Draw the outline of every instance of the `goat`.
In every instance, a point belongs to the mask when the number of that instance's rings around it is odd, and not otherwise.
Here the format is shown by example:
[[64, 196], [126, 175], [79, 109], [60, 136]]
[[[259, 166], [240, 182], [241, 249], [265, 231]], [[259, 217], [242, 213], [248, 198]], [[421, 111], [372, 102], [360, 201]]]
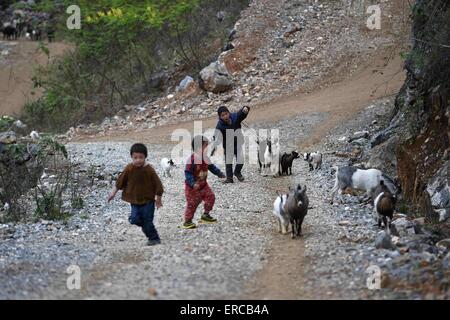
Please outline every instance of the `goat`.
[[27, 24], [25, 28], [25, 35], [26, 39], [31, 40], [32, 40], [32, 36], [33, 30], [32, 26], [29, 24]]
[[10, 25], [7, 25], [3, 27], [2, 31], [3, 35], [3, 39], [10, 40], [17, 40], [17, 30], [14, 26]]
[[160, 163], [161, 167], [162, 168], [164, 177], [169, 176], [167, 177], [171, 177], [170, 171], [175, 167], [175, 165], [172, 159], [164, 158], [162, 158]]
[[383, 222], [387, 232], [389, 233], [391, 222], [392, 221], [396, 203], [396, 198], [385, 184], [385, 182], [381, 179], [379, 186], [374, 189], [372, 193], [372, 197], [374, 200], [374, 204], [373, 215], [378, 224], [378, 227], [381, 227]]
[[[269, 167], [271, 175], [274, 177], [281, 175], [280, 168], [280, 146], [278, 141], [274, 143], [270, 142], [270, 152], [268, 153], [270, 158], [269, 163], [270, 163]], [[266, 149], [267, 152], [269, 148], [269, 145]], [[265, 159], [266, 157], [266, 152], [265, 154]]]
[[32, 131], [30, 134], [30, 138], [34, 141], [36, 141], [40, 139], [40, 136], [38, 132], [36, 131]]
[[20, 38], [22, 35], [25, 28], [26, 23], [24, 21], [20, 20], [16, 23], [17, 35]]
[[259, 167], [259, 171], [260, 175], [262, 173], [262, 169], [265, 163], [262, 162], [264, 158], [264, 154], [262, 153], [263, 149], [265, 152], [267, 145], [267, 140], [263, 142], [262, 142], [258, 139], [256, 139], [257, 149], [257, 155]]
[[55, 38], [55, 30], [52, 26], [48, 26], [46, 31], [48, 40], [49, 43], [53, 42]]
[[281, 172], [282, 176], [283, 174], [288, 175], [292, 175], [292, 168], [293, 160], [299, 158], [299, 154], [296, 151], [292, 151], [291, 154], [284, 153], [281, 157], [280, 162]]
[[[374, 169], [366, 169], [368, 170], [359, 169], [353, 166], [340, 167], [342, 168], [333, 167], [334, 170], [336, 170], [336, 177], [335, 184], [331, 191], [332, 195], [331, 199], [331, 203], [333, 203], [335, 194], [338, 190], [343, 191], [348, 188], [361, 190], [366, 192], [366, 195], [370, 197], [372, 190], [378, 187], [378, 186], [383, 179], [386, 183], [390, 183], [386, 177], [380, 170]], [[395, 186], [391, 186], [391, 190], [395, 190]]]
[[284, 207], [285, 211], [285, 215], [289, 217], [292, 228], [292, 237], [293, 239], [298, 236], [301, 236], [301, 231], [303, 221], [308, 211], [309, 201], [307, 194], [306, 196], [307, 187], [302, 188], [299, 183], [295, 189], [290, 188], [290, 192], [286, 199], [286, 203]]
[[[267, 176], [267, 170], [275, 177], [280, 174], [280, 162], [279, 158], [280, 150], [279, 141], [273, 143], [270, 138], [267, 138], [265, 143], [261, 143], [258, 139], [256, 140], [258, 147], [258, 155], [259, 171], [262, 175]], [[265, 153], [261, 154], [263, 149]], [[262, 172], [264, 168], [264, 173]]]
[[264, 157], [263, 168], [270, 168], [272, 159], [272, 143], [270, 139], [267, 139], [266, 148], [265, 147]]
[[32, 40], [36, 41], [40, 41], [41, 39], [42, 32], [40, 28], [39, 27], [35, 27], [37, 28], [34, 28], [31, 34], [32, 38]]
[[279, 194], [277, 198], [275, 199], [274, 203], [274, 207], [273, 214], [277, 217], [278, 223], [278, 231], [282, 234], [286, 234], [288, 231], [290, 220], [288, 216], [286, 215], [285, 206], [288, 196], [288, 194]]
[[315, 152], [317, 153], [304, 153], [304, 160], [308, 162], [310, 171], [313, 171], [314, 169], [314, 163], [316, 166], [315, 170], [320, 169], [321, 169], [322, 163], [322, 159], [323, 157], [321, 153]]

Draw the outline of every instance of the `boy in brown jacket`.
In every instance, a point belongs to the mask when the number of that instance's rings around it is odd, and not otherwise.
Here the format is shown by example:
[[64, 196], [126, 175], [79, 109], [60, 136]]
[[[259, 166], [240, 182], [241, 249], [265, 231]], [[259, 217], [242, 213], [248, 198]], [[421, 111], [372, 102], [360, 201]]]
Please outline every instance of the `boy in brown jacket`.
[[131, 204], [131, 214], [128, 219], [130, 223], [141, 227], [148, 240], [148, 245], [155, 245], [161, 243], [158, 233], [153, 223], [155, 207], [159, 209], [162, 205], [161, 197], [164, 191], [163, 186], [157, 174], [151, 165], [146, 162], [148, 152], [146, 146], [142, 144], [134, 144], [131, 148], [130, 152], [133, 163], [128, 164], [121, 174], [116, 182], [116, 186], [112, 191], [108, 199], [108, 202], [112, 201], [119, 190], [123, 190], [121, 199]]

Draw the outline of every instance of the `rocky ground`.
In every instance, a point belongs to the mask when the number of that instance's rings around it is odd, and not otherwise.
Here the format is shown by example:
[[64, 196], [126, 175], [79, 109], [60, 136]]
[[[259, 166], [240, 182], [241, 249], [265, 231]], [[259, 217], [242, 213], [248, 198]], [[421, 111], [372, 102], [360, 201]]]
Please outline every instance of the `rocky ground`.
[[[115, 117], [105, 119], [104, 123], [80, 126], [59, 137], [64, 141], [73, 141], [67, 145], [76, 170], [83, 179], [81, 193], [85, 201], [83, 209], [73, 210], [68, 220], [0, 224], [0, 298], [54, 298], [85, 299], [106, 298], [171, 299], [299, 298], [380, 299], [449, 299], [448, 281], [450, 236], [447, 220], [434, 225], [424, 225], [424, 220], [409, 213], [400, 203], [394, 221], [397, 231], [389, 241], [382, 241], [380, 230], [374, 225], [371, 206], [363, 203], [363, 196], [339, 195], [334, 205], [329, 205], [329, 192], [334, 182], [331, 166], [348, 164], [377, 167], [393, 174], [395, 165], [372, 157], [370, 141], [387, 123], [394, 99], [390, 97], [366, 105], [368, 88], [374, 92], [385, 85], [375, 81], [360, 87], [361, 82], [386, 71], [375, 61], [353, 80], [308, 98], [306, 93], [347, 77], [364, 62], [380, 52], [384, 68], [394, 60], [405, 25], [397, 1], [382, 2], [382, 9], [389, 27], [378, 33], [369, 32], [357, 7], [348, 12], [348, 1], [262, 1], [253, 1], [236, 25], [237, 37], [233, 42], [235, 48], [218, 58], [227, 67], [234, 86], [228, 93], [218, 94], [199, 92], [197, 87], [182, 93], [170, 88], [164, 98], [124, 107]], [[147, 128], [161, 127], [160, 135], [166, 135], [164, 124], [210, 116], [219, 104], [225, 103], [233, 110], [244, 104], [262, 104], [289, 93], [292, 99], [270, 104], [273, 109], [255, 108], [251, 112], [264, 115], [252, 122], [252, 113], [246, 123], [253, 129], [280, 129], [282, 151], [319, 151], [325, 153], [322, 170], [310, 172], [303, 160], [295, 160], [292, 177], [262, 177], [254, 165], [245, 167], [246, 183], [224, 186], [212, 175], [210, 182], [218, 197], [214, 214], [220, 221], [215, 225], [201, 226], [195, 230], [180, 230], [184, 206], [182, 163], [173, 172], [173, 177], [163, 179], [166, 190], [163, 208], [156, 213], [156, 225], [164, 242], [161, 246], [147, 247], [142, 232], [128, 223], [129, 206], [118, 199], [106, 205], [106, 198], [119, 172], [128, 163], [130, 143], [144, 137], [150, 149], [150, 163], [157, 168], [160, 158], [168, 156], [173, 144], [157, 144], [154, 136], [145, 137]], [[304, 236], [297, 240], [277, 234], [271, 210], [277, 192], [297, 183], [307, 184], [311, 208], [305, 220]], [[381, 267], [381, 290], [367, 290], [367, 268], [372, 265]], [[81, 267], [81, 290], [68, 290], [66, 284], [70, 264]], [[129, 133], [119, 142], [109, 137], [124, 131]], [[273, 269], [285, 281], [278, 285], [270, 273]], [[90, 137], [91, 142], [74, 142], [80, 137]], [[297, 100], [294, 91], [306, 94]], [[288, 294], [275, 296], [275, 289]], [[284, 259], [290, 259], [288, 267]]]
[[[304, 274], [308, 275], [303, 289], [311, 298], [333, 298], [356, 299], [360, 298], [417, 299], [449, 299], [448, 287], [450, 255], [448, 249], [449, 223], [424, 228], [424, 218], [411, 216], [408, 212], [396, 212], [393, 223], [398, 231], [389, 244], [381, 243], [384, 233], [376, 227], [372, 215], [372, 206], [363, 202], [363, 196], [342, 195], [334, 205], [329, 205], [329, 191], [335, 182], [331, 173], [331, 166], [353, 164], [363, 167], [371, 156], [369, 138], [383, 126], [392, 108], [393, 99], [386, 99], [368, 106], [352, 120], [330, 134], [323, 142], [308, 151], [317, 150], [326, 154], [322, 171], [307, 172], [304, 164], [296, 163], [294, 181], [303, 181], [309, 186], [314, 208], [306, 219], [305, 252], [304, 257], [308, 263]], [[381, 290], [367, 290], [368, 266], [379, 266], [381, 271]], [[356, 139], [351, 143], [347, 142], [362, 135], [367, 137]]]
[[[195, 230], [180, 230], [184, 205], [183, 186], [183, 173], [180, 165], [173, 173], [173, 177], [163, 179], [166, 190], [163, 208], [157, 212], [156, 223], [164, 244], [154, 247], [146, 247], [144, 237], [138, 228], [130, 225], [127, 220], [129, 206], [118, 199], [108, 205], [105, 200], [115, 177], [129, 160], [128, 151], [130, 143], [73, 143], [68, 146], [72, 159], [80, 164], [77, 169], [80, 173], [92, 171], [93, 185], [84, 189], [85, 207], [77, 212], [66, 222], [41, 221], [33, 224], [13, 224], [1, 225], [0, 261], [1, 277], [0, 286], [1, 298], [68, 298], [209, 299], [237, 298], [241, 295], [245, 286], [255, 281], [255, 275], [272, 262], [267, 250], [275, 238], [283, 237], [282, 243], [304, 246], [303, 267], [302, 295], [290, 298], [337, 298], [354, 299], [367, 298], [448, 299], [449, 240], [440, 241], [449, 235], [423, 226], [423, 220], [397, 213], [394, 220], [398, 234], [392, 238], [393, 247], [389, 249], [379, 248], [379, 229], [374, 226], [371, 206], [361, 203], [363, 198], [347, 195], [339, 196], [334, 206], [327, 201], [333, 182], [330, 166], [351, 163], [363, 165], [367, 156], [369, 139], [363, 138], [348, 142], [358, 131], [368, 131], [362, 135], [368, 138], [385, 122], [392, 105], [392, 99], [386, 99], [368, 106], [345, 125], [334, 130], [319, 144], [299, 151], [321, 151], [326, 155], [322, 170], [309, 172], [307, 164], [299, 159], [294, 162], [294, 176], [277, 178], [259, 176], [256, 166], [246, 166], [246, 182], [229, 186], [223, 185], [214, 177], [209, 178], [217, 197], [215, 214], [220, 222], [215, 225], [201, 226]], [[303, 240], [293, 240], [277, 233], [271, 209], [276, 192], [296, 183], [307, 184], [312, 208], [305, 220]], [[313, 114], [267, 125], [267, 128], [280, 128], [282, 151], [290, 151], [307, 139], [311, 128], [327, 118], [327, 114]], [[66, 267], [77, 264], [82, 270], [82, 290], [69, 291], [66, 286]], [[382, 290], [367, 290], [367, 268], [372, 265], [380, 266]], [[156, 168], [159, 158], [169, 155], [169, 145], [150, 145], [150, 161]], [[271, 298], [270, 292], [265, 292], [266, 297]], [[252, 288], [257, 291], [258, 283]], [[261, 125], [254, 129], [265, 128]]]
[[[33, 224], [5, 225], [1, 227], [3, 239], [0, 245], [1, 267], [1, 298], [117, 298], [200, 299], [233, 297], [238, 291], [243, 279], [248, 278], [263, 262], [262, 250], [267, 243], [266, 231], [269, 227], [269, 218], [266, 209], [271, 199], [267, 199], [263, 191], [262, 178], [253, 170], [247, 170], [248, 182], [228, 188], [221, 184], [218, 179], [211, 177], [210, 182], [217, 195], [217, 202], [214, 214], [221, 222], [216, 225], [203, 225], [195, 230], [180, 230], [184, 211], [183, 172], [181, 166], [174, 170], [172, 178], [164, 178], [165, 194], [164, 207], [156, 213], [156, 223], [164, 244], [156, 247], [147, 247], [144, 236], [139, 229], [130, 225], [127, 220], [130, 208], [118, 198], [111, 205], [106, 205], [106, 198], [112, 186], [110, 176], [115, 176], [129, 161], [129, 144], [114, 143], [70, 144], [69, 151], [75, 160], [97, 168], [93, 187], [84, 190], [86, 207], [77, 213], [66, 223], [43, 221]], [[82, 291], [68, 291], [66, 287], [66, 268], [73, 264], [80, 266], [82, 273]], [[150, 146], [150, 162], [156, 167], [157, 160], [169, 155], [167, 146]]]
[[0, 64], [2, 64], [6, 63], [7, 60], [9, 55], [10, 55], [11, 51], [17, 44], [16, 42], [12, 42], [0, 41]]

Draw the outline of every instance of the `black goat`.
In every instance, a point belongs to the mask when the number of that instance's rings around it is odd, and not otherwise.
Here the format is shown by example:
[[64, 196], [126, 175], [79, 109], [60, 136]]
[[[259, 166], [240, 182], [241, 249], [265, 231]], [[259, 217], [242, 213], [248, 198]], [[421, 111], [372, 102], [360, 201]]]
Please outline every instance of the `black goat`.
[[3, 27], [2, 31], [3, 35], [3, 39], [10, 40], [17, 40], [18, 31], [17, 30], [14, 26], [10, 25]]
[[301, 231], [302, 225], [304, 218], [308, 212], [309, 200], [306, 194], [307, 189], [306, 186], [303, 189], [299, 183], [295, 189], [290, 188], [290, 192], [284, 205], [285, 215], [289, 217], [292, 229], [292, 238], [295, 238], [297, 236], [301, 236]]
[[293, 160], [296, 159], [300, 158], [298, 153], [296, 151], [292, 151], [291, 154], [284, 153], [281, 157], [280, 162], [281, 171], [281, 175], [292, 175], [292, 168]]

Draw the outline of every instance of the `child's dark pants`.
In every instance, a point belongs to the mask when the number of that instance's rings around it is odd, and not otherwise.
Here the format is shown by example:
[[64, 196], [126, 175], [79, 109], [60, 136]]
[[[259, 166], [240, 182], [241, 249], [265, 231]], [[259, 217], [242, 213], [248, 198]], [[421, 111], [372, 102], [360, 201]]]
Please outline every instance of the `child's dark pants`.
[[242, 146], [237, 146], [237, 144], [235, 144], [234, 149], [234, 153], [229, 152], [225, 151], [226, 175], [228, 179], [233, 179], [233, 161], [235, 156], [236, 158], [236, 165], [234, 171], [234, 175], [238, 176], [242, 174], [241, 173], [243, 166], [244, 157], [243, 153]]
[[153, 223], [155, 207], [155, 201], [151, 201], [146, 204], [142, 205], [138, 205], [132, 204], [131, 207], [131, 214], [129, 217], [129, 222], [134, 225], [142, 227], [142, 230], [149, 240], [160, 240], [158, 233]]

